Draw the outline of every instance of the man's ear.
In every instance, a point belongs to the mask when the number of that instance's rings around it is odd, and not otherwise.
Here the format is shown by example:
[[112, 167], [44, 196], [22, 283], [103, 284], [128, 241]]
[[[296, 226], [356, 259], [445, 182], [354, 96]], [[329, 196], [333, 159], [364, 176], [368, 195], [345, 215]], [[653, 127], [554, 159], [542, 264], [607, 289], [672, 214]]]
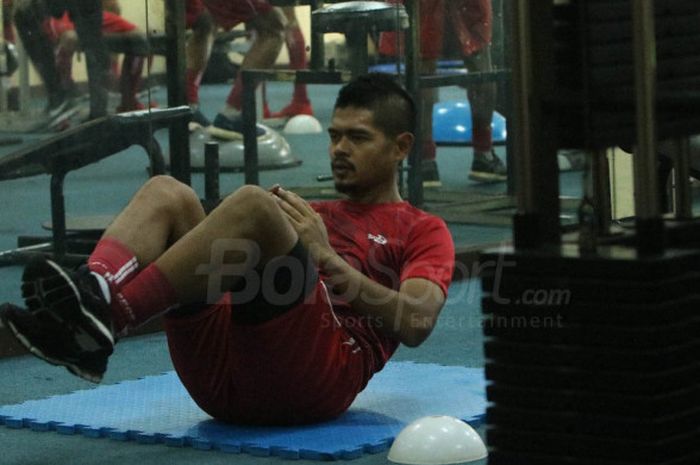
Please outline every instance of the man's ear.
[[396, 137], [396, 143], [398, 150], [397, 157], [397, 161], [401, 161], [408, 157], [413, 146], [415, 138], [413, 134], [409, 132], [403, 132]]

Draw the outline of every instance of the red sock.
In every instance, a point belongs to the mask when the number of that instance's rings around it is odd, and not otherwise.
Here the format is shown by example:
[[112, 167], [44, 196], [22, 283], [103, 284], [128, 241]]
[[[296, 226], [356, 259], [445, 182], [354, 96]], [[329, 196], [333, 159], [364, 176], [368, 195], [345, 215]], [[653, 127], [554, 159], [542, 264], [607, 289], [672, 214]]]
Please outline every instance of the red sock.
[[242, 106], [242, 90], [243, 86], [241, 73], [238, 73], [233, 86], [227, 98], [226, 102], [228, 105], [240, 110]]
[[127, 285], [122, 287], [121, 291], [115, 294], [111, 306], [113, 319], [116, 333], [120, 333], [128, 329], [134, 328], [163, 313], [177, 304], [176, 292], [163, 273], [152, 263], [142, 271]]
[[[287, 29], [285, 35], [285, 42], [289, 54], [290, 68], [295, 70], [307, 68], [306, 47], [304, 37], [300, 27], [296, 26]], [[307, 92], [305, 84], [296, 83], [294, 87], [293, 101], [307, 102], [308, 98]]]
[[88, 259], [88, 268], [92, 271], [104, 277], [112, 289], [118, 291], [132, 279], [138, 272], [139, 266], [138, 261], [132, 251], [128, 249], [125, 245], [116, 239], [109, 237], [104, 237], [98, 242], [94, 250]]
[[198, 104], [199, 102], [198, 94], [201, 81], [203, 75], [203, 71], [198, 71], [191, 69], [187, 69], [185, 78], [186, 94], [187, 104]]
[[492, 150], [492, 134], [491, 121], [485, 122], [479, 122], [473, 119], [472, 122], [472, 138], [474, 151], [479, 152], [490, 153]]

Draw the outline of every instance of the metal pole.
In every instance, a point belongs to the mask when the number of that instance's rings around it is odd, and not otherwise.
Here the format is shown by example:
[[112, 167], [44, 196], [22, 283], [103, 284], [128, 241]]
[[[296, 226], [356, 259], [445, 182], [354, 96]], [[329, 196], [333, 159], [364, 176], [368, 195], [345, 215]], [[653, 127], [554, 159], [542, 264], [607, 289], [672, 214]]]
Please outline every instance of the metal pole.
[[53, 244], [52, 251], [56, 261], [61, 261], [67, 252], [66, 238], [67, 239], [66, 231], [65, 202], [63, 190], [64, 181], [66, 173], [62, 172], [57, 172], [52, 175], [50, 179], [52, 232], [52, 240]]
[[[186, 68], [185, 55], [185, 2], [178, 0], [166, 0], [166, 16], [165, 27], [167, 39], [166, 64], [168, 99], [168, 106], [173, 107], [187, 104], [185, 88], [185, 72]], [[175, 178], [186, 184], [191, 184], [191, 170], [190, 163], [188, 122], [183, 120], [177, 120], [169, 130], [169, 145], [171, 168], [171, 172]]]
[[531, 29], [531, 16], [530, 9], [533, 5], [527, 0], [512, 0], [513, 9], [512, 16], [513, 42], [516, 46], [511, 54], [512, 84], [512, 120], [509, 124], [509, 130], [513, 129], [512, 136], [509, 132], [508, 140], [514, 139], [512, 154], [508, 161], [513, 163], [515, 169], [509, 169], [509, 187], [511, 178], [515, 186], [517, 211], [513, 218], [513, 232], [514, 244], [517, 249], [538, 247], [542, 241], [534, 171], [535, 165], [533, 123], [534, 116], [531, 101], [535, 92], [533, 74], [533, 53]]
[[21, 115], [25, 116], [29, 113], [30, 107], [29, 103], [30, 101], [29, 67], [29, 60], [20, 40], [16, 43], [19, 60], [18, 76], [19, 88], [19, 111]]
[[239, 70], [242, 75], [242, 83], [243, 87], [242, 96], [242, 115], [243, 127], [244, 149], [244, 179], [245, 184], [259, 185], [258, 152], [256, 120], [257, 122], [256, 107], [256, 88], [258, 81], [254, 71], [250, 70]]
[[[5, 23], [3, 13], [4, 15], [4, 9], [0, 6], [0, 74], [4, 75], [8, 70], [8, 55], [6, 52], [6, 44], [4, 38], [4, 25]], [[8, 110], [7, 90], [5, 87], [6, 80], [0, 78], [0, 111], [4, 112]]]
[[654, 0], [638, 0], [632, 2], [634, 51], [637, 145], [635, 152], [635, 207], [637, 217], [646, 219], [658, 217], [660, 213], [655, 165], [657, 153], [656, 146], [655, 107], [656, 61], [653, 8]]
[[[316, 32], [313, 26], [313, 14], [310, 15], [312, 24], [311, 25], [311, 38], [310, 42], [311, 50], [311, 54], [309, 68], [315, 70], [320, 70], [324, 67], [325, 57], [324, 34], [321, 32]], [[318, 0], [311, 0], [309, 3], [311, 9], [311, 13], [322, 6], [322, 1]]]
[[677, 147], [676, 154], [674, 158], [674, 207], [675, 217], [680, 220], [692, 219], [693, 215], [692, 208], [692, 194], [689, 180], [690, 172], [690, 140], [686, 136], [675, 141]]
[[532, 68], [532, 46], [530, 26], [529, 0], [517, 0], [513, 2], [514, 8], [514, 42], [517, 46], [517, 50], [513, 55], [513, 103], [515, 120], [514, 137], [517, 142], [514, 159], [516, 166], [517, 207], [520, 212], [524, 214], [536, 213], [537, 205], [534, 186], [534, 175], [532, 171], [534, 166], [533, 141], [532, 128], [530, 124], [531, 109], [530, 104], [530, 97], [533, 91]]
[[220, 176], [219, 149], [219, 144], [215, 141], [209, 141], [205, 143], [205, 180], [204, 184], [205, 192], [205, 200], [214, 202], [219, 199], [220, 195], [219, 174]]
[[592, 183], [594, 202], [597, 218], [598, 237], [603, 237], [609, 235], [612, 215], [611, 211], [610, 192], [610, 178], [608, 161], [606, 148], [594, 151], [588, 156], [592, 156]]
[[656, 53], [656, 44], [654, 26], [654, 0], [637, 0], [631, 2], [632, 10], [633, 40], [637, 144], [634, 156], [634, 186], [638, 244], [639, 252], [656, 252], [663, 249], [663, 225], [661, 216], [656, 165], [657, 161], [657, 146], [655, 122]]
[[420, 207], [424, 203], [421, 171], [423, 135], [421, 133], [422, 119], [426, 117], [432, 117], [432, 115], [422, 115], [422, 89], [420, 83], [420, 71], [419, 60], [420, 42], [419, 37], [420, 25], [419, 0], [408, 0], [405, 4], [409, 18], [409, 27], [407, 36], [406, 59], [406, 88], [413, 97], [415, 102], [417, 115], [416, 120], [415, 141], [408, 160], [408, 194], [409, 201], [412, 205]]

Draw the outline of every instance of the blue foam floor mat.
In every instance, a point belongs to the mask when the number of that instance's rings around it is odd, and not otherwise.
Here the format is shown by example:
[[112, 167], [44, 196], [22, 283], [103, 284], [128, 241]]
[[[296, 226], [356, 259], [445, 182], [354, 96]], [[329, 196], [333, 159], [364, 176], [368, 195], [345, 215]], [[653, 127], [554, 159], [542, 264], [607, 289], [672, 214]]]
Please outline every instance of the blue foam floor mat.
[[233, 453], [246, 453], [257, 456], [277, 456], [288, 459], [322, 460], [355, 459], [365, 454], [385, 452], [402, 428], [415, 419], [429, 415], [448, 415], [460, 418], [475, 426], [481, 423], [486, 408], [485, 383], [482, 369], [403, 362], [390, 362], [383, 371], [377, 374], [344, 415], [330, 422], [294, 427], [246, 427], [227, 424], [213, 420], [195, 405], [173, 372], [19, 404], [0, 407], [0, 422], [10, 428], [28, 428], [38, 431], [55, 431], [61, 434], [80, 434], [91, 437], [201, 449], [210, 449]]

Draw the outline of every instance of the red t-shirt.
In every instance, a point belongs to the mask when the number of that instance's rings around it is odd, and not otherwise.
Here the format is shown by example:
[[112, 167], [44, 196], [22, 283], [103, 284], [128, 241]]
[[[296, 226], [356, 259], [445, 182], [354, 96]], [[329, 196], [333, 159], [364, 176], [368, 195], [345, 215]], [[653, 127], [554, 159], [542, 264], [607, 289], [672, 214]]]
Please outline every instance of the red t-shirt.
[[[264, 424], [295, 424], [330, 420], [345, 411], [375, 372], [380, 370], [399, 345], [398, 341], [385, 335], [367, 318], [352, 310], [348, 304], [337, 298], [328, 306], [326, 287], [319, 282], [303, 304], [263, 324], [250, 326], [232, 323], [235, 307], [228, 292], [219, 303], [192, 315], [183, 317], [166, 317], [165, 326], [174, 367], [192, 397], [208, 414], [225, 421]], [[454, 263], [454, 251], [451, 237], [444, 222], [403, 202], [364, 206], [342, 200], [311, 204], [323, 217], [328, 228], [330, 242], [336, 251], [352, 265], [374, 280], [393, 289], [398, 289], [402, 280], [419, 277], [434, 281], [445, 293], [450, 282]]]
[[[378, 204], [361, 204], [341, 200], [322, 202], [312, 202], [312, 206], [322, 217], [327, 228], [330, 244], [336, 252], [355, 268], [373, 280], [393, 290], [398, 290], [403, 281], [410, 278], [423, 278], [438, 284], [446, 297], [454, 267], [454, 245], [450, 234], [443, 220], [416, 208], [406, 202]], [[377, 326], [380, 322], [374, 321], [353, 311], [343, 296], [332, 296], [334, 311], [343, 325], [373, 358], [372, 374], [380, 371], [399, 345], [398, 341], [384, 334]]]

